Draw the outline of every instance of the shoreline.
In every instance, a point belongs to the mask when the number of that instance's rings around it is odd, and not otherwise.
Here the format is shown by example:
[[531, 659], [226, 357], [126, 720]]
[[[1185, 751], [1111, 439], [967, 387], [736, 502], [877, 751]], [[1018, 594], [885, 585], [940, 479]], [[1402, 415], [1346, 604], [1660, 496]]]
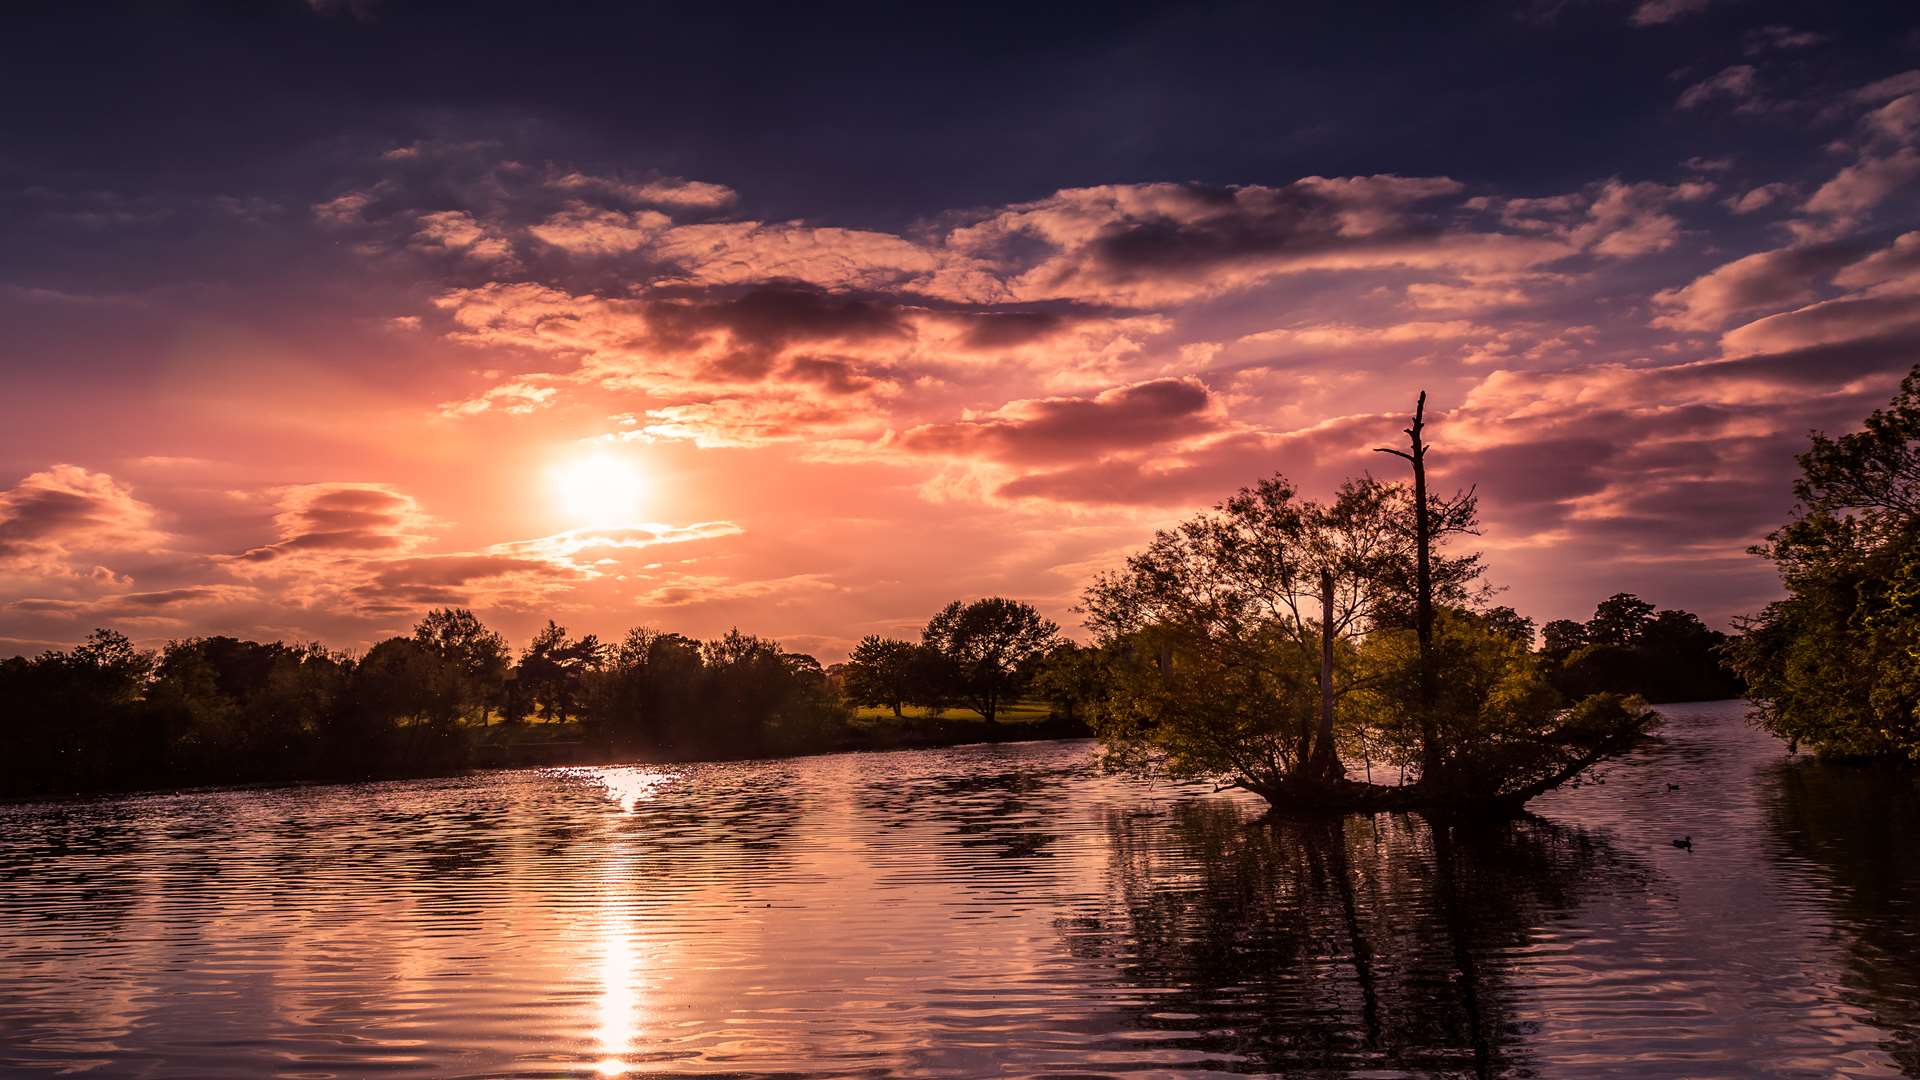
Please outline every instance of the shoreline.
[[451, 778], [490, 772], [532, 768], [614, 767], [786, 760], [846, 753], [871, 753], [1093, 738], [1092, 730], [1078, 719], [1053, 718], [989, 724], [983, 719], [906, 718], [897, 722], [890, 719], [850, 729], [846, 735], [824, 744], [787, 750], [762, 749], [732, 756], [697, 752], [682, 755], [658, 750], [625, 752], [575, 739], [535, 739], [525, 737], [541, 725], [526, 725], [511, 738], [488, 743], [486, 733], [500, 728], [467, 729], [473, 741], [471, 759], [460, 767], [341, 776], [311, 776], [120, 788], [104, 788], [0, 795], [0, 805], [16, 806], [213, 792], [295, 788]]

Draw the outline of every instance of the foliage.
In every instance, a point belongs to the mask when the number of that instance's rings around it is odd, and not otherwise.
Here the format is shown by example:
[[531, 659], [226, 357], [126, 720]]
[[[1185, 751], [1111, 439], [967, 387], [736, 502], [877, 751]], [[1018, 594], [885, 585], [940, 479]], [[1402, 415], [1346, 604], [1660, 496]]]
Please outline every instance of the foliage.
[[1817, 433], [1798, 459], [1802, 473], [1795, 485], [1797, 504], [1790, 520], [1755, 550], [1778, 567], [1788, 594], [1745, 625], [1743, 637], [1732, 648], [1734, 665], [1747, 681], [1759, 723], [1776, 734], [1829, 756], [1891, 758], [1920, 763], [1920, 367], [1913, 369], [1889, 406], [1868, 416], [1861, 430], [1835, 438]]
[[[1355, 639], [1378, 628], [1412, 625], [1415, 552], [1409, 527], [1412, 498], [1405, 488], [1366, 478], [1343, 485], [1331, 506], [1305, 501], [1277, 475], [1241, 491], [1214, 509], [1157, 534], [1146, 550], [1129, 558], [1124, 570], [1102, 576], [1085, 593], [1087, 623], [1103, 641], [1135, 653], [1122, 684], [1155, 700], [1162, 721], [1199, 729], [1166, 764], [1176, 773], [1226, 776], [1270, 788], [1316, 771], [1324, 779], [1339, 776], [1338, 734], [1328, 725], [1335, 702], [1354, 690], [1351, 664], [1335, 662], [1322, 679], [1322, 653], [1330, 649], [1336, 661], [1351, 653]], [[1449, 600], [1464, 601], [1473, 591], [1479, 569], [1477, 556], [1442, 554], [1431, 564], [1435, 591]], [[1123, 757], [1173, 735], [1163, 722], [1143, 727], [1136, 716], [1104, 729], [1133, 744]], [[1450, 534], [1471, 530], [1474, 510], [1471, 496], [1429, 507]], [[1154, 655], [1163, 685], [1149, 693], [1138, 653]], [[1205, 705], [1211, 696], [1234, 705], [1210, 715]], [[1129, 703], [1118, 715], [1139, 712], [1144, 699]]]
[[[1423, 397], [1409, 430], [1413, 452], [1389, 451], [1415, 464], [1415, 491], [1369, 478], [1347, 482], [1328, 506], [1301, 500], [1283, 478], [1273, 477], [1176, 526], [1087, 589], [1083, 607], [1097, 638], [1104, 685], [1091, 703], [1091, 719], [1112, 767], [1198, 778], [1257, 792], [1278, 808], [1314, 810], [1457, 806], [1509, 810], [1631, 744], [1655, 719], [1638, 702], [1608, 694], [1567, 707], [1530, 650], [1534, 625], [1509, 608], [1470, 611], [1484, 596], [1477, 554], [1449, 552], [1439, 545], [1477, 530], [1473, 491], [1442, 499], [1424, 491]], [[1375, 763], [1398, 768], [1400, 783], [1373, 782]]]
[[925, 693], [920, 684], [928, 666], [921, 653], [924, 646], [912, 642], [869, 635], [858, 643], [843, 668], [843, 691], [849, 702], [858, 705], [884, 706], [891, 709], [895, 717], [900, 717], [904, 706], [935, 695]]
[[[1442, 674], [1431, 712], [1440, 737], [1440, 762], [1449, 788], [1478, 800], [1521, 802], [1563, 779], [1562, 773], [1627, 744], [1651, 725], [1651, 719], [1637, 700], [1614, 694], [1587, 695], [1569, 710], [1530, 651], [1498, 622], [1457, 610], [1443, 609], [1436, 615], [1432, 654]], [[1356, 735], [1378, 762], [1417, 773], [1423, 760], [1420, 732], [1413, 720], [1419, 704], [1417, 643], [1412, 632], [1396, 628], [1369, 636], [1356, 657], [1367, 683], [1354, 704]]]
[[649, 630], [634, 630], [616, 647], [604, 647], [592, 636], [575, 639], [550, 621], [510, 669], [504, 640], [465, 610], [445, 609], [429, 613], [409, 636], [381, 640], [357, 659], [312, 645], [254, 642], [219, 636], [170, 642], [159, 655], [139, 651], [125, 636], [103, 629], [71, 651], [0, 661], [0, 696], [13, 754], [0, 759], [0, 794], [28, 794], [172, 784], [404, 775], [446, 771], [467, 765], [493, 704], [559, 722], [578, 716], [594, 745], [609, 752], [738, 756], [834, 746], [845, 730], [846, 711], [816, 660], [736, 630], [707, 643]]
[[1727, 636], [1706, 626], [1694, 613], [1675, 609], [1662, 610], [1632, 594], [1618, 593], [1602, 601], [1586, 624], [1560, 619], [1548, 625], [1542, 656], [1554, 685], [1571, 698], [1605, 692], [1639, 696], [1654, 702], [1714, 700], [1741, 696], [1744, 686], [1727, 659]]
[[580, 713], [580, 702], [588, 673], [597, 668], [603, 660], [603, 647], [593, 634], [576, 640], [568, 638], [564, 628], [549, 620], [544, 628], [537, 633], [519, 662], [515, 679], [517, 694], [538, 702], [540, 715], [547, 720], [562, 720]]
[[1081, 719], [1091, 705], [1105, 692], [1105, 679], [1100, 650], [1081, 646], [1069, 641], [1062, 641], [1035, 662], [1028, 690], [1049, 704], [1052, 715], [1068, 719]]
[[1018, 694], [1025, 674], [1037, 657], [1047, 652], [1058, 640], [1059, 628], [1030, 605], [997, 596], [967, 603], [953, 601], [929, 621], [922, 634], [924, 646], [944, 662], [945, 672], [936, 672], [934, 681], [950, 683], [957, 698], [993, 724], [999, 705]]

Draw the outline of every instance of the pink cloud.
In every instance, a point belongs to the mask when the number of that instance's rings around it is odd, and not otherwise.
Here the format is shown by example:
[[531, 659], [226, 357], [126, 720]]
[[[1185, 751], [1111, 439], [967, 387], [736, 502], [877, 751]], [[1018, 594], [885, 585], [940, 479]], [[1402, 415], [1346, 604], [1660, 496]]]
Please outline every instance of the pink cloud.
[[26, 476], [0, 494], [0, 573], [65, 577], [78, 576], [113, 581], [116, 576], [93, 563], [93, 558], [153, 551], [168, 539], [158, 526], [155, 509], [135, 496], [131, 488], [109, 475], [68, 464], [58, 464]]
[[1011, 462], [1059, 462], [1107, 452], [1143, 450], [1165, 442], [1199, 436], [1217, 428], [1223, 418], [1218, 403], [1206, 385], [1191, 377], [1162, 379], [1108, 389], [1091, 397], [1062, 397], [1013, 401], [990, 413], [949, 423], [916, 427], [904, 433], [898, 444], [909, 451], [955, 457], [978, 457]]

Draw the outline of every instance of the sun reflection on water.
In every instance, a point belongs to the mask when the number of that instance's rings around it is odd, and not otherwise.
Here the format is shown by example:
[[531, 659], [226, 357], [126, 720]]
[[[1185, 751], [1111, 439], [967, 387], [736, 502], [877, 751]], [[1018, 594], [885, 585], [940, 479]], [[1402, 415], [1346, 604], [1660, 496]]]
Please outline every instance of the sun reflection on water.
[[581, 770], [582, 774], [601, 786], [609, 798], [618, 804], [623, 813], [632, 814], [639, 804], [653, 801], [661, 791], [679, 778], [672, 772], [642, 768], [625, 767]]
[[633, 1068], [626, 1058], [635, 1052], [639, 1028], [639, 1008], [638, 963], [630, 929], [616, 908], [605, 921], [603, 946], [600, 967], [601, 994], [599, 1004], [599, 1024], [595, 1032], [599, 1059], [594, 1068], [603, 1076], [623, 1076]]
[[[624, 843], [617, 843], [600, 870], [601, 899], [598, 931], [601, 941], [597, 977], [599, 983], [598, 1022], [594, 1032], [594, 1071], [603, 1077], [626, 1076], [638, 1067], [630, 1060], [637, 1052], [642, 1030], [642, 978], [645, 965], [636, 933], [630, 893], [632, 866], [631, 854]], [[623, 815], [632, 815], [640, 805], [651, 802], [679, 778], [675, 773], [655, 769], [627, 767], [581, 770], [589, 779], [598, 784]]]

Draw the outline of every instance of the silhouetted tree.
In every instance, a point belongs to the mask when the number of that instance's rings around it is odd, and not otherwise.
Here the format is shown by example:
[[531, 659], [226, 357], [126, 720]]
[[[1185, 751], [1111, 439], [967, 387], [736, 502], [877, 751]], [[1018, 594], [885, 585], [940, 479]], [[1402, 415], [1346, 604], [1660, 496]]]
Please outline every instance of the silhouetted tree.
[[1587, 644], [1586, 624], [1575, 620], [1559, 619], [1548, 622], [1542, 629], [1542, 654], [1555, 663], [1562, 661], [1575, 650]]
[[1510, 606], [1497, 606], [1478, 613], [1479, 617], [1488, 628], [1529, 648], [1533, 645], [1537, 628], [1534, 620], [1522, 615]]
[[1037, 662], [1030, 686], [1032, 692], [1048, 702], [1054, 715], [1070, 719], [1081, 719], [1089, 705], [1101, 696], [1106, 685], [1103, 661], [1098, 648], [1088, 648], [1063, 640]]
[[1585, 642], [1592, 645], [1632, 646], [1638, 644], [1652, 621], [1655, 606], [1629, 593], [1616, 593], [1601, 602], [1586, 625]]
[[1019, 691], [1018, 673], [1036, 656], [1048, 650], [1058, 638], [1058, 627], [1028, 604], [994, 596], [969, 603], [954, 601], [931, 619], [923, 632], [923, 643], [947, 659], [955, 672], [960, 697], [989, 723], [994, 723], [1000, 706]]
[[489, 707], [498, 703], [512, 660], [505, 638], [485, 626], [471, 611], [463, 608], [444, 608], [431, 610], [414, 628], [413, 641], [451, 664], [458, 673], [458, 685], [455, 690], [456, 709], [484, 722]]
[[1655, 702], [1719, 699], [1740, 696], [1743, 686], [1725, 658], [1726, 635], [1709, 628], [1692, 612], [1660, 609], [1632, 594], [1618, 593], [1601, 602], [1592, 620], [1583, 624], [1562, 620], [1552, 624], [1541, 656], [1556, 687], [1572, 697], [1605, 692], [1639, 695]]
[[913, 699], [917, 654], [921, 646], [912, 642], [869, 635], [858, 643], [844, 666], [844, 692], [848, 700], [857, 705], [883, 706], [890, 708], [896, 718], [902, 716], [902, 706]]
[[544, 628], [537, 633], [519, 662], [516, 674], [517, 687], [547, 720], [564, 720], [579, 713], [579, 705], [588, 675], [603, 659], [603, 648], [594, 634], [576, 640], [568, 638], [564, 628], [549, 620]]

